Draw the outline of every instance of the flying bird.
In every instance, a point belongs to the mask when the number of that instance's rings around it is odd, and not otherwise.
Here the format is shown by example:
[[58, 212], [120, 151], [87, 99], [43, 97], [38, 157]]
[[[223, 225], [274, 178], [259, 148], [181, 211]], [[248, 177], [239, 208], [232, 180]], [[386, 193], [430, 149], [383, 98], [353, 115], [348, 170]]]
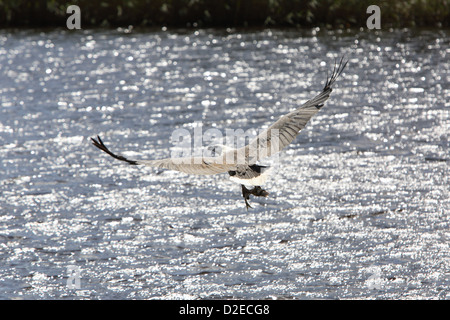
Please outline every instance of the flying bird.
[[[202, 175], [210, 175], [224, 173], [228, 173], [231, 180], [240, 184], [242, 189], [242, 195], [245, 201], [246, 209], [251, 208], [249, 203], [250, 195], [257, 197], [266, 197], [270, 194], [261, 187], [265, 182], [270, 171], [268, 166], [258, 165], [259, 161], [280, 151], [290, 144], [313, 116], [322, 108], [332, 92], [332, 87], [347, 65], [348, 61], [344, 62], [342, 57], [339, 64], [335, 63], [332, 74], [327, 79], [324, 87], [319, 94], [291, 112], [283, 116], [246, 145], [240, 148], [223, 148], [221, 153], [217, 156], [209, 156], [174, 158], [168, 158], [156, 160], [131, 160], [110, 151], [105, 145], [100, 137], [91, 138], [93, 145], [117, 160], [124, 161], [131, 165], [141, 165], [177, 171], [189, 174]], [[253, 188], [247, 189], [250, 184]]]

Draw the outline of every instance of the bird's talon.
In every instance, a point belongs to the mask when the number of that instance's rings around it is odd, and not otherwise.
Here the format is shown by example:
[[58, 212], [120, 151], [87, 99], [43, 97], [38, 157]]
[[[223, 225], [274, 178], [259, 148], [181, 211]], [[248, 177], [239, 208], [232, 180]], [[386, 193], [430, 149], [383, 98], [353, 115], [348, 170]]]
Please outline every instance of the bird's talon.
[[248, 189], [243, 185], [242, 186], [242, 194], [244, 198], [246, 206], [247, 211], [249, 207], [250, 208], [254, 208], [249, 205], [248, 200], [250, 199], [250, 195], [253, 195], [257, 197], [266, 197], [270, 194], [265, 190], [260, 187], [261, 186], [256, 186], [250, 190]]

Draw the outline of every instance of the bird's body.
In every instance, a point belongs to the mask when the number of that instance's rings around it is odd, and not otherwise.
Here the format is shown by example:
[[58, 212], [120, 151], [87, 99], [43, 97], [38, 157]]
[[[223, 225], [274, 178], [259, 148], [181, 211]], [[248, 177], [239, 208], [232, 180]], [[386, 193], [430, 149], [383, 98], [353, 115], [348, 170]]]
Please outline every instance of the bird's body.
[[[169, 158], [157, 160], [131, 160], [113, 153], [106, 147], [98, 135], [97, 140], [92, 138], [93, 145], [115, 158], [133, 165], [143, 165], [182, 172], [187, 174], [208, 175], [224, 173], [228, 172], [231, 180], [242, 185], [242, 193], [248, 210], [249, 206], [248, 201], [250, 195], [267, 197], [268, 193], [260, 187], [265, 181], [270, 171], [269, 167], [256, 164], [265, 157], [269, 157], [279, 152], [293, 141], [300, 131], [307, 123], [322, 107], [332, 91], [331, 87], [346, 66], [347, 62], [343, 63], [342, 58], [339, 65], [335, 67], [330, 78], [328, 78], [322, 92], [293, 111], [283, 116], [268, 128], [262, 132], [246, 146], [239, 148], [222, 148], [222, 152], [218, 156], [200, 157]], [[253, 189], [247, 189], [244, 185], [253, 185]]]

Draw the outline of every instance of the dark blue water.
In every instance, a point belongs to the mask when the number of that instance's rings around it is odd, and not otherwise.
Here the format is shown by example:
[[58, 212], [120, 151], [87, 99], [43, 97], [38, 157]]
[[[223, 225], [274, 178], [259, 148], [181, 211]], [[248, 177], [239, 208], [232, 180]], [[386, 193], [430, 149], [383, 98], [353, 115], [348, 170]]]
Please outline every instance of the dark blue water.
[[[440, 30], [327, 31], [323, 30], [288, 31], [266, 30], [247, 32], [232, 30], [145, 31], [126, 34], [118, 31], [0, 31], [0, 299], [180, 299], [216, 298], [377, 299], [449, 299], [449, 216], [450, 48], [449, 32]], [[229, 182], [227, 175], [200, 177], [173, 172], [128, 166], [101, 153], [90, 144], [89, 138], [99, 134], [111, 149], [133, 158], [152, 159], [170, 156], [171, 136], [175, 129], [260, 129], [320, 92], [335, 60], [345, 55], [350, 61], [326, 105], [278, 159], [273, 175], [265, 187], [270, 197], [250, 200], [254, 208], [246, 212], [239, 185]], [[76, 289], [71, 287], [74, 268], [79, 271]]]

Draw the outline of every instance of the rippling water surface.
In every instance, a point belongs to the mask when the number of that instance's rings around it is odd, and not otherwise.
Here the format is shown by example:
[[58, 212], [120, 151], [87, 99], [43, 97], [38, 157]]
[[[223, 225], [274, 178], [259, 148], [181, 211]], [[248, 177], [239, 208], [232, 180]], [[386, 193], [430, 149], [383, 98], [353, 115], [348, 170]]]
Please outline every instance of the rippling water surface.
[[[449, 299], [450, 269], [449, 230], [450, 32], [441, 30], [327, 31], [227, 30], [122, 32], [101, 30], [73, 31], [1, 31], [0, 36], [0, 299], [133, 299], [262, 298], [329, 299]], [[250, 199], [254, 208], [246, 212], [239, 186], [229, 181], [227, 175], [196, 177], [173, 172], [134, 167], [118, 162], [92, 147], [89, 138], [99, 134], [111, 149], [129, 156], [152, 159], [170, 156], [172, 131], [179, 128], [256, 129], [268, 125], [320, 91], [334, 62], [344, 54], [350, 61], [325, 107], [282, 154], [273, 175], [265, 187], [271, 193], [267, 199]], [[77, 288], [73, 289], [71, 267], [81, 271]]]

